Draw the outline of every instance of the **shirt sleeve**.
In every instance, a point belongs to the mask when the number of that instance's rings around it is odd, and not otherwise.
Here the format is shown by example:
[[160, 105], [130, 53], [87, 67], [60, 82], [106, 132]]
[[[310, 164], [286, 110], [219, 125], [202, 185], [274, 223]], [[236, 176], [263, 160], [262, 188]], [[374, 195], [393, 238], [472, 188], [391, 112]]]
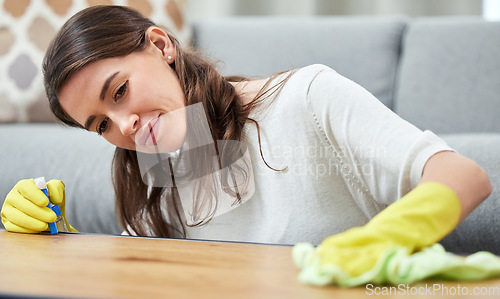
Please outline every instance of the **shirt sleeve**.
[[416, 186], [419, 182], [426, 161], [433, 155], [441, 151], [452, 150], [445, 142], [429, 131], [422, 131], [400, 117], [384, 105], [370, 93], [360, 86], [325, 66], [316, 66], [318, 72], [309, 85], [307, 100], [309, 109], [313, 116], [319, 133], [327, 144], [333, 151], [344, 169], [344, 178], [353, 190], [362, 190], [374, 201], [379, 204], [386, 205], [393, 203]]

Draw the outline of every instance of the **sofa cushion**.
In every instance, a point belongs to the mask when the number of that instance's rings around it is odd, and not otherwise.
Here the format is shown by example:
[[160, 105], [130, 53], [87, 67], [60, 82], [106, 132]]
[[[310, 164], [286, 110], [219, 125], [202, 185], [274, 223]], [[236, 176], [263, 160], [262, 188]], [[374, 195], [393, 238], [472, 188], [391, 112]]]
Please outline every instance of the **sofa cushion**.
[[57, 124], [2, 124], [0, 128], [0, 164], [2, 168], [0, 175], [0, 206], [2, 205], [6, 195], [19, 180], [43, 176], [48, 180], [57, 178], [63, 181], [66, 187], [67, 217], [70, 223], [81, 232], [87, 232], [117, 234], [121, 232], [114, 215], [114, 192], [111, 180], [111, 162], [115, 147], [96, 134], [87, 132], [81, 129], [65, 128]]
[[497, 189], [500, 184], [500, 134], [446, 134], [440, 136], [453, 148], [459, 153], [475, 161], [488, 173], [493, 189], [492, 194], [482, 203], [449, 235], [441, 242], [446, 249], [452, 251], [462, 253], [471, 253], [483, 250], [491, 251], [496, 254], [500, 254], [500, 217], [500, 190]]
[[219, 60], [223, 63], [221, 70], [225, 75], [266, 76], [278, 72], [318, 63], [327, 65], [366, 88], [382, 101], [388, 107], [392, 107], [392, 99], [401, 39], [407, 19], [396, 17], [379, 18], [373, 17], [331, 17], [315, 18], [239, 17], [233, 18], [200, 21], [193, 24], [195, 44], [211, 58]]
[[500, 104], [500, 22], [490, 22], [479, 19], [453, 17], [455, 18], [430, 18], [418, 19], [410, 25], [404, 40], [399, 80], [395, 97], [395, 112], [421, 129], [430, 129], [437, 133], [474, 132], [500, 132], [500, 124], [498, 116]]

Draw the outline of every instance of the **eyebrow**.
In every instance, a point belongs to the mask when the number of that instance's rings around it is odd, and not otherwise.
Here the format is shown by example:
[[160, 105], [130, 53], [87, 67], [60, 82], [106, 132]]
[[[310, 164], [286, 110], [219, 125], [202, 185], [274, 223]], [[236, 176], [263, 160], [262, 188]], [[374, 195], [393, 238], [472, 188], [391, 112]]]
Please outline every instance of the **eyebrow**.
[[108, 89], [111, 82], [119, 73], [120, 72], [115, 72], [115, 73], [108, 77], [104, 83], [101, 92], [100, 97], [101, 101], [102, 99], [103, 101], [106, 94]]
[[[119, 74], [119, 70], [108, 77], [104, 83], [100, 94], [100, 99], [101, 101], [105, 99], [104, 98], [110, 85], [112, 80]], [[90, 131], [90, 125], [92, 124], [96, 117], [95, 115], [92, 115], [88, 117], [85, 123], [84, 128], [89, 131]]]
[[90, 125], [92, 124], [96, 117], [95, 115], [90, 115], [92, 116], [89, 116], [85, 123], [84, 128], [88, 131], [90, 131]]

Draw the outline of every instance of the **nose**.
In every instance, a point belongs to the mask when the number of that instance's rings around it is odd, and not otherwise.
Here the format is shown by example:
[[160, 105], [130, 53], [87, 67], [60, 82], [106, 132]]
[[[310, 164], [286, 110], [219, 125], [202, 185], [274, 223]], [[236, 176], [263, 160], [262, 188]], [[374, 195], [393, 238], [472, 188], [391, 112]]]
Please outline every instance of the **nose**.
[[124, 136], [129, 136], [133, 134], [138, 130], [139, 124], [139, 116], [136, 114], [122, 114], [120, 115], [115, 115], [114, 120], [112, 118], [112, 121], [116, 123], [119, 128], [121, 132]]

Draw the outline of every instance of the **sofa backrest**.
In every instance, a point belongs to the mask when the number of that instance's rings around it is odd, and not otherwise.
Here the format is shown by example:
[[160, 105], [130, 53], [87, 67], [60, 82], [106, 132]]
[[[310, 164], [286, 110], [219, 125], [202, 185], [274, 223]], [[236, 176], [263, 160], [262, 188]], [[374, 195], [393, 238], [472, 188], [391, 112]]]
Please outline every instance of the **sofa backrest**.
[[195, 45], [211, 58], [219, 60], [224, 63], [221, 67], [222, 73], [228, 75], [261, 76], [317, 63], [328, 65], [343, 75], [363, 86], [375, 95], [387, 106], [392, 108], [394, 84], [399, 57], [401, 40], [407, 20], [402, 17], [327, 17], [305, 18], [277, 17], [234, 17], [232, 18], [200, 21], [193, 24]]
[[405, 35], [395, 96], [395, 111], [403, 118], [411, 122], [421, 129], [429, 129], [439, 134], [465, 132], [500, 132], [500, 22], [489, 22], [481, 19], [450, 17], [448, 18], [423, 18], [412, 21]]

